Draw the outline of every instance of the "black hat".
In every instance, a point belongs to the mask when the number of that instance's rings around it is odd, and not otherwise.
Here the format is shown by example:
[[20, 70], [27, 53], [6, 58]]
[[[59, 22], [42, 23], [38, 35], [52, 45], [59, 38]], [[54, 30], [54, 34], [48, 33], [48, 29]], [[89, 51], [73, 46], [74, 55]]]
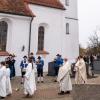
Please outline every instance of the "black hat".
[[58, 56], [62, 56], [59, 54], [55, 55]]
[[25, 56], [22, 58], [27, 58], [27, 56]]
[[33, 55], [33, 52], [31, 52], [30, 55]]
[[12, 54], [12, 57], [16, 57], [15, 54]]
[[9, 54], [9, 56], [12, 56], [12, 54]]
[[37, 59], [41, 59], [41, 57], [39, 55]]

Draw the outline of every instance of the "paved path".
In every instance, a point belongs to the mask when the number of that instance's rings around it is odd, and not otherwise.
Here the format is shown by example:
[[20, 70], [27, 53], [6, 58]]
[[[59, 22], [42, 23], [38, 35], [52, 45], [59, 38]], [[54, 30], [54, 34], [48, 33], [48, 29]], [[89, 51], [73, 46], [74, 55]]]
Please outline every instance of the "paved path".
[[[28, 99], [24, 98], [23, 91], [23, 87], [20, 83], [20, 78], [18, 77], [13, 80], [12, 81], [13, 92], [12, 96], [6, 98], [6, 100], [72, 100], [72, 96], [71, 95], [67, 95], [59, 96], [58, 94], [59, 90], [58, 83], [54, 82], [54, 78], [49, 76], [45, 76], [45, 78], [44, 83], [38, 83], [37, 86], [37, 90], [33, 97], [34, 98], [30, 98]], [[19, 88], [19, 91], [16, 91], [16, 88]]]
[[[6, 100], [100, 100], [100, 94], [99, 96], [100, 90], [100, 75], [97, 75], [97, 77], [88, 79], [88, 85], [82, 86], [76, 86], [74, 85], [72, 93], [70, 95], [66, 95], [60, 96], [58, 94], [59, 90], [59, 86], [57, 82], [56, 84], [54, 81], [55, 79], [54, 77], [46, 76], [45, 77], [44, 83], [41, 83], [37, 84], [37, 90], [33, 97], [33, 98], [28, 99], [24, 98], [23, 89], [23, 85], [20, 84], [20, 80], [22, 80], [18, 77], [16, 77], [13, 81], [12, 79], [12, 84], [13, 92], [12, 96], [6, 98]], [[74, 84], [74, 79], [72, 79], [72, 83]], [[20, 91], [16, 91], [16, 88], [20, 89], [18, 90]], [[82, 98], [79, 98], [80, 97]], [[72, 99], [73, 98], [75, 99]]]

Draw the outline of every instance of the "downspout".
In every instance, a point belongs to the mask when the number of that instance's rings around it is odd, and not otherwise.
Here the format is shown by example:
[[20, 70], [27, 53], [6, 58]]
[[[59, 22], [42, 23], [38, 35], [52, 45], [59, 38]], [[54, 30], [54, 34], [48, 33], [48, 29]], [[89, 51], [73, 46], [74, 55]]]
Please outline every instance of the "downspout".
[[28, 56], [30, 53], [31, 43], [31, 39], [32, 29], [32, 25], [33, 17], [32, 17], [30, 22], [29, 33], [29, 41], [28, 52]]

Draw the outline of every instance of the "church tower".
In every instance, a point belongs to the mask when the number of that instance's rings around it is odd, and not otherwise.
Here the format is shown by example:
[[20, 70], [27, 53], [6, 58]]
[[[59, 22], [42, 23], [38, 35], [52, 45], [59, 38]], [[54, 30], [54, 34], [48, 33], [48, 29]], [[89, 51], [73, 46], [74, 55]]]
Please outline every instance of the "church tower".
[[[68, 59], [73, 59], [79, 55], [79, 38], [78, 34], [79, 36], [78, 27], [78, 15], [77, 10], [78, 12], [77, 7], [77, 0], [60, 0], [60, 2], [64, 5], [65, 9], [63, 15], [63, 27], [62, 27], [64, 31], [63, 32], [63, 37], [62, 35], [63, 39], [64, 39], [62, 45], [63, 43], [62, 51], [65, 53], [62, 55], [66, 55], [66, 57], [70, 58]], [[66, 44], [67, 46], [64, 45]], [[73, 45], [74, 44], [76, 45]], [[64, 50], [66, 51], [63, 51]]]
[[65, 16], [68, 17], [76, 19], [78, 19], [77, 16], [78, 18], [77, 13], [77, 0], [60, 0], [60, 1], [64, 6], [66, 10], [65, 11]]

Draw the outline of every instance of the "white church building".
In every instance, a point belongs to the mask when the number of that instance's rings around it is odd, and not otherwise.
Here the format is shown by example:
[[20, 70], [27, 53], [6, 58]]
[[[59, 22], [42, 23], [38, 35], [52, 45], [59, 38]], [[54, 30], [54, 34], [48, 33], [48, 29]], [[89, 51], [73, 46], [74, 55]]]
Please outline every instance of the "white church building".
[[4, 59], [9, 53], [13, 54], [13, 52], [16, 56], [16, 74], [19, 75], [20, 73], [20, 60], [21, 62], [23, 55], [27, 55], [31, 52], [33, 52], [36, 59], [38, 55], [41, 55], [44, 59], [45, 63], [44, 70], [47, 71], [48, 69], [48, 62], [52, 62], [55, 57], [57, 53], [62, 55], [62, 57], [67, 57], [70, 61], [74, 61], [79, 54], [79, 38], [78, 25], [77, 6], [77, 0], [0, 0], [0, 61]]

